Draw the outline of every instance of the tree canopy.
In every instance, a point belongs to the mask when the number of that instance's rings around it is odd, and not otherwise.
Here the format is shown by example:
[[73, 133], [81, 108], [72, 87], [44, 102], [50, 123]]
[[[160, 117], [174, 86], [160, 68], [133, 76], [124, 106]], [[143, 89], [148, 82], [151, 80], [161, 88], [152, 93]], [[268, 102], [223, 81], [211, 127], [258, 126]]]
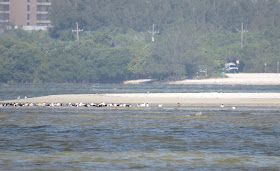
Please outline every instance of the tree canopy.
[[[0, 82], [99, 82], [103, 83], [120, 82], [126, 79], [151, 78], [162, 80], [171, 80], [185, 78], [191, 78], [196, 75], [198, 67], [207, 67], [209, 76], [219, 75], [224, 69], [224, 63], [240, 60], [240, 70], [244, 72], [264, 72], [264, 63], [268, 64], [266, 72], [276, 72], [277, 63], [280, 59], [280, 2], [276, 0], [178, 0], [66, 0], [53, 1], [50, 16], [53, 27], [47, 32], [27, 32], [20, 30], [7, 30], [0, 34]], [[78, 42], [72, 30], [76, 27], [76, 21], [84, 31], [80, 33], [80, 39]], [[152, 41], [150, 32], [154, 23], [159, 34], [155, 34], [155, 41]], [[241, 48], [241, 23], [245, 24], [243, 28], [249, 32], [244, 32], [243, 48]]]

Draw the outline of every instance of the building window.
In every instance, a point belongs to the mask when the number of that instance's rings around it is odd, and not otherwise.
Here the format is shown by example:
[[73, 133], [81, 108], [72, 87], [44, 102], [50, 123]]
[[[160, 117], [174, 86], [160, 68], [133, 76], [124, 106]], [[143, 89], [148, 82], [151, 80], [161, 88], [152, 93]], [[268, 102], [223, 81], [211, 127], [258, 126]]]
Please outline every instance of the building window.
[[9, 14], [5, 13], [4, 13], [0, 15], [0, 20], [9, 20]]
[[30, 20], [30, 14], [27, 14], [27, 20]]
[[27, 5], [27, 11], [30, 11], [30, 7], [31, 6]]
[[37, 11], [45, 12], [49, 11], [49, 6], [43, 5], [37, 5]]
[[9, 11], [9, 5], [0, 5], [0, 11]]
[[48, 15], [42, 14], [37, 14], [37, 20], [49, 20]]

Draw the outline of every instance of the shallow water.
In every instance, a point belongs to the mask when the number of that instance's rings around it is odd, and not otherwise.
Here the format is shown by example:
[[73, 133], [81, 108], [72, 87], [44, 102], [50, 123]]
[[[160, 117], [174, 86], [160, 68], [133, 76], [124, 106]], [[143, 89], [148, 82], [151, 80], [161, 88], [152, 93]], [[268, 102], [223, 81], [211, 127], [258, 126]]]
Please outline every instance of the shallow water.
[[0, 133], [1, 137], [0, 166], [0, 170], [13, 169], [17, 170], [46, 169], [64, 170], [73, 169], [94, 169], [109, 170], [138, 169], [198, 169], [207, 170], [211, 168], [248, 169], [256, 168], [279, 169], [280, 157], [280, 114], [280, 108], [274, 107], [263, 110], [244, 107], [236, 110], [221, 110], [215, 107], [205, 108], [182, 107], [178, 108], [160, 108], [152, 107], [148, 109], [131, 108], [127, 109], [89, 108], [71, 108], [67, 107], [57, 108], [46, 107], [42, 108], [11, 108], [1, 108], [0, 119]]
[[[152, 106], [148, 108], [98, 108], [46, 107], [10, 107], [0, 108], [0, 170], [34, 170], [38, 169], [55, 170], [180, 170], [280, 170], [280, 107], [238, 107], [234, 110], [227, 106], [223, 111], [217, 106], [197, 107], [175, 107], [170, 106], [159, 108]], [[210, 85], [197, 88], [190, 86], [162, 86], [158, 88], [154, 85], [135, 86], [121, 85], [101, 86], [93, 91], [114, 93], [119, 92], [145, 92], [149, 89], [155, 92], [165, 92], [165, 88], [172, 92], [182, 92], [187, 91], [194, 92], [228, 91], [236, 92], [238, 88], [242, 92], [247, 92], [247, 86], [237, 88], [229, 87], [220, 88]], [[88, 93], [90, 85], [73, 84], [72, 88], [64, 88], [58, 84], [57, 88], [47, 85], [19, 86], [15, 93], [6, 93], [2, 88], [0, 91], [5, 100], [18, 94], [31, 93], [35, 96], [41, 96], [43, 92], [47, 94], [78, 93]], [[272, 92], [262, 87], [254, 87], [256, 92]], [[280, 91], [274, 86], [276, 92]]]

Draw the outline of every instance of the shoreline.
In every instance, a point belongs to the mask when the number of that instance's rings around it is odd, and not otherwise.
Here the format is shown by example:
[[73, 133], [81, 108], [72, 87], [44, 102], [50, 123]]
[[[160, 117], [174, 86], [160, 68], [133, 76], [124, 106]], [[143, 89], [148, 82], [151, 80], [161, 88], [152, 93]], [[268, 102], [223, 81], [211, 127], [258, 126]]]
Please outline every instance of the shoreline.
[[97, 103], [97, 104], [102, 102], [109, 103], [116, 103], [120, 104], [123, 103], [130, 104], [134, 105], [144, 103], [148, 103], [154, 106], [158, 104], [162, 104], [165, 106], [177, 106], [177, 102], [182, 106], [220, 106], [222, 103], [226, 106], [280, 106], [280, 93], [132, 93], [130, 94], [76, 94], [58, 95], [54, 95], [22, 99], [9, 100], [0, 102], [1, 103], [52, 103]]
[[235, 74], [225, 73], [226, 77], [225, 78], [219, 77], [219, 78], [199, 79], [189, 79], [177, 81], [169, 82], [169, 84], [206, 84], [225, 85], [280, 85], [280, 73], [239, 73]]
[[[197, 84], [202, 84], [223, 85], [280, 85], [280, 73], [230, 73], [226, 73], [224, 78], [220, 77], [215, 78], [211, 78], [197, 79], [199, 78], [181, 80], [168, 82], [163, 82], [163, 84], [180, 84], [184, 85]], [[123, 84], [142, 84], [157, 83], [157, 81], [152, 79], [138, 79], [134, 80], [129, 80], [123, 81]]]

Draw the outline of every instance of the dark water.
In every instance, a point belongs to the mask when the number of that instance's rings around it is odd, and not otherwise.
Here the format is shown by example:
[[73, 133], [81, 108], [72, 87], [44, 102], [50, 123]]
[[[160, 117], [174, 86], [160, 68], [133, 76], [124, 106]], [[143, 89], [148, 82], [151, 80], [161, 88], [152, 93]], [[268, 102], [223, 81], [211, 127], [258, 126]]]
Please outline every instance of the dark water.
[[[168, 107], [158, 108], [153, 106], [148, 108], [86, 108], [56, 107], [10, 107], [0, 108], [0, 170], [116, 170], [249, 170], [280, 170], [280, 107], [237, 107], [236, 111], [229, 108], [222, 110], [215, 106], [201, 107]], [[0, 96], [2, 100], [13, 99], [19, 95], [23, 96], [27, 95], [30, 97], [55, 94], [95, 93], [164, 92], [280, 92], [279, 86], [241, 86], [189, 85], [185, 86], [171, 85], [95, 85], [73, 84], [33, 84], [29, 85], [1, 85]]]

